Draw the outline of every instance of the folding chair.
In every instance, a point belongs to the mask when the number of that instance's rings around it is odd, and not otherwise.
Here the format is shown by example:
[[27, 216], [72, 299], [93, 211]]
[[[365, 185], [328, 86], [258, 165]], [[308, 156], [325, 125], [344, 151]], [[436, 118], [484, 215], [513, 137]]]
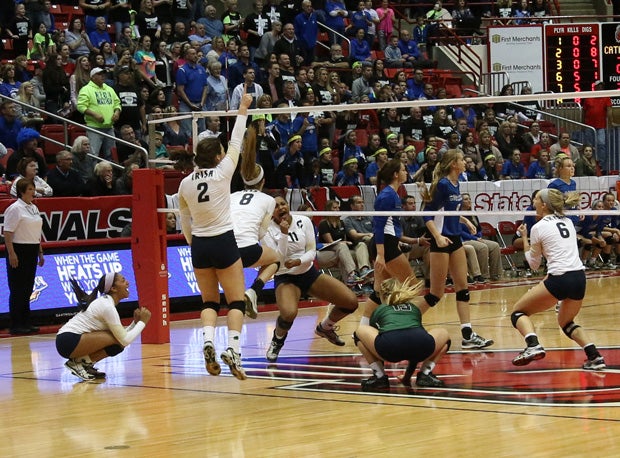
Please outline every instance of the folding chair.
[[[519, 251], [512, 245], [512, 239], [517, 231], [517, 226], [512, 221], [498, 221], [496, 232], [498, 241], [500, 244], [500, 253], [503, 255], [507, 262], [510, 270], [518, 277], [519, 270], [516, 263], [513, 258]], [[484, 235], [484, 228], [483, 233]]]

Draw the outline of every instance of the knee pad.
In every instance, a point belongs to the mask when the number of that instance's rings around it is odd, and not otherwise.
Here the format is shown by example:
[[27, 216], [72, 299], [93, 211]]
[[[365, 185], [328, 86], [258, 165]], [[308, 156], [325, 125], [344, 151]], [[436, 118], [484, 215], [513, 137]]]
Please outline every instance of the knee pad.
[[357, 335], [356, 332], [353, 332], [353, 340], [356, 347], [360, 341], [360, 340]]
[[514, 311], [516, 312], [512, 312], [511, 317], [511, 322], [514, 328], [515, 327], [516, 329], [518, 319], [522, 316], [528, 316], [528, 315], [522, 312], [518, 312]]
[[592, 249], [592, 244], [584, 244], [582, 248], [584, 252], [585, 251], [591, 251]]
[[563, 331], [567, 336], [568, 337], [572, 339], [572, 335], [575, 330], [580, 327], [580, 326], [571, 321], [563, 327], [562, 328]]
[[108, 356], [115, 356], [122, 352], [124, 349], [124, 347], [118, 344], [116, 344], [105, 347], [104, 350]]
[[234, 309], [239, 310], [244, 314], [245, 314], [245, 302], [243, 301], [232, 301], [232, 302], [228, 304], [229, 311]]
[[469, 302], [470, 300], [470, 293], [468, 289], [462, 289], [464, 290], [457, 291], [456, 294], [456, 300], [458, 301], [465, 302]]
[[374, 291], [368, 296], [368, 300], [369, 299], [375, 303], [380, 305], [381, 304], [381, 300], [377, 291], [376, 290], [372, 290]]
[[429, 293], [424, 296], [424, 300], [428, 303], [430, 307], [434, 307], [440, 300], [440, 298], [430, 293]]
[[208, 301], [203, 303], [203, 310], [206, 309], [211, 309], [218, 313], [220, 309], [220, 304], [216, 302], [212, 301]]
[[614, 241], [613, 236], [610, 236], [604, 239], [608, 246], [609, 245], [613, 245], [614, 243]]
[[292, 326], [293, 324], [293, 321], [287, 321], [281, 318], [283, 317], [279, 316], [278, 315], [277, 322], [277, 326], [283, 330], [289, 331]]

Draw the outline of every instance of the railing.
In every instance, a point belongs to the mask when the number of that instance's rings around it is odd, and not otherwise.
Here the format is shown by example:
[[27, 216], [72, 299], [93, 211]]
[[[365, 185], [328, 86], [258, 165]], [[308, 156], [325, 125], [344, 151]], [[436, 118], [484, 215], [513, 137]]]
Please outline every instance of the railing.
[[[116, 142], [127, 145], [139, 150], [148, 158], [149, 156], [148, 151], [142, 147], [118, 138], [115, 136], [100, 132], [96, 129], [87, 126], [70, 120], [56, 114], [9, 97], [0, 94], [0, 100], [7, 100], [28, 108], [28, 111], [34, 111], [44, 115], [49, 118], [60, 120], [64, 127], [64, 136], [65, 142], [64, 144], [52, 138], [42, 135], [41, 136], [44, 140], [60, 146], [68, 150], [71, 150], [71, 146], [68, 142], [69, 137], [68, 132], [68, 125], [72, 125], [80, 127], [87, 131], [95, 132], [99, 135], [112, 139]], [[109, 161], [113, 167], [124, 171], [124, 166], [118, 164], [113, 161]], [[87, 155], [99, 161], [103, 161], [105, 159], [93, 154], [89, 153]]]
[[483, 67], [482, 60], [478, 54], [463, 40], [464, 37], [459, 36], [454, 29], [446, 27], [442, 24], [440, 24], [442, 51], [448, 56], [452, 57], [454, 61], [458, 64], [460, 68], [464, 68], [466, 72], [471, 72], [475, 78], [473, 84], [478, 85], [482, 81]]
[[492, 72], [488, 73], [481, 73], [481, 80], [480, 88], [482, 93], [486, 95], [494, 95], [498, 94], [505, 85], [510, 84], [510, 80], [509, 75], [505, 72]]
[[[347, 46], [348, 54], [344, 57], [349, 57], [351, 49], [351, 43], [350, 39], [346, 36], [331, 28], [325, 24], [319, 21], [316, 21], [320, 29], [325, 29], [328, 33], [332, 33], [337, 36], [341, 38], [342, 40], [347, 42]], [[324, 48], [329, 50], [331, 46], [331, 39], [329, 46], [317, 40], [317, 44]]]

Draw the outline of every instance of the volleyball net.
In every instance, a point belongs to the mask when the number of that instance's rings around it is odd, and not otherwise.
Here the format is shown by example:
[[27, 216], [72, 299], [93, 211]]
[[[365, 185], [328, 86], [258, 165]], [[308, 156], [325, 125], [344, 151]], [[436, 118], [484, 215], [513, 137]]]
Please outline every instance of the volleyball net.
[[[165, 213], [174, 210], [173, 198], [164, 194], [164, 173], [160, 168], [134, 170], [133, 221], [132, 247], [135, 277], [140, 301], [154, 305], [152, 324], [143, 333], [143, 343], [169, 343], [169, 309]], [[557, 106], [572, 98], [613, 97], [617, 95], [616, 90], [557, 94], [546, 94], [442, 99], [292, 107], [249, 110], [249, 119], [254, 115], [268, 115], [272, 118], [283, 115], [293, 118], [299, 113], [310, 113], [318, 118], [328, 112], [340, 115], [347, 112], [373, 110], [380, 114], [392, 108], [406, 118], [412, 115], [411, 108], [420, 107], [426, 115], [445, 106], [450, 111], [456, 107], [471, 107], [480, 112], [490, 106], [509, 103], [512, 110], [524, 110], [533, 99], [542, 105]], [[547, 187], [550, 179], [521, 179], [494, 181], [465, 181], [460, 184], [461, 192], [471, 194], [473, 210], [453, 213], [461, 215], [475, 215], [483, 222], [496, 226], [499, 221], [508, 220], [514, 222], [522, 220], [531, 204], [531, 192]], [[375, 185], [358, 185], [360, 186], [299, 188], [273, 190], [285, 196], [294, 213], [302, 203], [309, 203], [312, 211], [300, 212], [312, 217], [335, 215], [346, 216], [376, 216], [382, 213], [372, 212], [376, 191]], [[579, 214], [619, 215], [618, 210], [592, 210], [592, 204], [612, 190], [617, 197], [617, 176], [592, 176], [575, 178], [581, 197]], [[554, 139], [561, 132], [568, 132], [567, 125], [572, 128], [571, 135], [579, 140], [586, 138], [593, 129], [580, 121], [570, 120], [558, 124], [555, 113], [547, 115], [543, 110], [529, 112], [534, 118], [520, 119], [517, 112], [499, 120], [499, 124], [513, 117], [520, 129], [528, 130], [532, 123], [544, 121], [554, 126]], [[234, 122], [236, 111], [182, 113], [176, 116], [149, 120], [149, 134], [152, 139], [154, 132], [162, 129], [161, 124], [170, 120], [191, 120], [194, 140], [198, 138], [198, 121], [206, 117], [217, 117]], [[365, 211], [326, 212], [323, 205], [329, 198], [347, 202], [352, 195], [362, 195], [365, 203]], [[422, 184], [404, 184], [400, 195], [414, 195], [418, 203], [422, 203]], [[421, 137], [409, 142], [415, 149], [415, 161], [426, 148], [425, 139]], [[334, 129], [329, 132], [330, 147], [335, 147], [347, 129]], [[436, 214], [432, 212], [403, 212], [398, 216]], [[151, 164], [158, 165], [165, 161], [156, 161], [151, 152]], [[617, 155], [617, 150], [608, 143], [609, 151]], [[573, 139], [573, 143], [581, 146], [586, 142]], [[394, 123], [389, 132], [396, 132], [398, 126]], [[466, 132], [474, 132], [475, 128], [469, 125]], [[406, 119], [400, 123], [401, 129], [406, 123]], [[405, 140], [399, 149], [408, 145]], [[616, 135], [608, 134], [609, 140]], [[443, 216], [452, 212], [441, 212]], [[385, 134], [380, 137], [385, 142]]]

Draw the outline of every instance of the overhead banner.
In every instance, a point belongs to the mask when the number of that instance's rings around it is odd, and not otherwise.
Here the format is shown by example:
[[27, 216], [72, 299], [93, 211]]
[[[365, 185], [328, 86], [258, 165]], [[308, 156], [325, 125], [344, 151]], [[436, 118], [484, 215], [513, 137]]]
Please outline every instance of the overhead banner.
[[[42, 215], [43, 221], [43, 237], [46, 242], [70, 240], [80, 240], [119, 237], [122, 230], [131, 220], [131, 195], [121, 195], [110, 197], [97, 197], [37, 198], [34, 202]], [[13, 203], [14, 199], [0, 199], [0, 229], [4, 230], [4, 210]]]
[[529, 82], [534, 92], [544, 91], [544, 74], [543, 61], [544, 57], [543, 34], [543, 29], [541, 25], [532, 25], [530, 26], [506, 27], [489, 26], [488, 30], [489, 40], [489, 72], [504, 72], [508, 74], [511, 83], [523, 81]]

